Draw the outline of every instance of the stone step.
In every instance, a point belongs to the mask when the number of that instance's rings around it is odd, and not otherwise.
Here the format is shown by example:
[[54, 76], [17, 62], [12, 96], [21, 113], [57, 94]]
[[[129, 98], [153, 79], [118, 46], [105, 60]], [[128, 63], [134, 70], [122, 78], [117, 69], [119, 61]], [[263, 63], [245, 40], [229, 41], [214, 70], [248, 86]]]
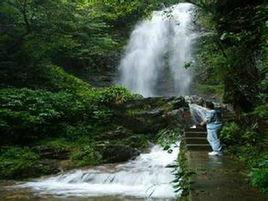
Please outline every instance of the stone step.
[[207, 133], [205, 132], [184, 132], [184, 137], [206, 137], [207, 135]]
[[211, 151], [211, 148], [209, 144], [186, 144], [186, 146], [187, 150], [192, 151]]
[[184, 138], [184, 139], [187, 145], [188, 144], [207, 144], [208, 142], [206, 137], [188, 137]]

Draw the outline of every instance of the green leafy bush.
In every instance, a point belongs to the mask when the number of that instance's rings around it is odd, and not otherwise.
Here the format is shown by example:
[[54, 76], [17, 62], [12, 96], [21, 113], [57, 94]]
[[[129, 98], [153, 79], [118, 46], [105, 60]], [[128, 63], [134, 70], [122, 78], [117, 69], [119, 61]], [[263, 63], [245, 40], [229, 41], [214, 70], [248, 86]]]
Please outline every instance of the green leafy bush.
[[29, 174], [35, 175], [34, 171], [35, 172], [41, 171], [39, 166], [38, 165], [39, 156], [28, 148], [12, 147], [8, 147], [10, 148], [1, 149], [0, 154], [0, 178], [7, 178], [5, 179], [14, 178], [21, 178], [28, 175]]
[[263, 104], [265, 105], [261, 105], [255, 108], [254, 114], [255, 114], [259, 117], [264, 119], [268, 119], [268, 104]]
[[117, 103], [115, 104], [123, 103], [134, 98], [134, 97], [126, 88], [119, 86], [116, 86], [112, 87], [106, 88], [100, 91], [98, 100], [102, 103]]
[[236, 123], [234, 122], [230, 122], [226, 124], [221, 131], [220, 136], [221, 140], [228, 145], [234, 145], [249, 144], [254, 143], [257, 141], [258, 135], [254, 129], [245, 127], [243, 128]]
[[84, 103], [78, 100], [76, 96], [65, 92], [54, 93], [42, 90], [18, 89], [0, 89], [0, 102], [1, 106], [0, 113], [0, 133], [1, 143], [25, 142], [29, 139], [35, 140], [34, 139], [56, 134], [60, 131], [61, 123], [66, 122], [70, 123], [77, 122], [90, 117], [90, 111]]
[[252, 169], [250, 174], [251, 180], [251, 182], [253, 186], [261, 188], [267, 195], [268, 193], [268, 159], [261, 161], [258, 165], [258, 166]]
[[177, 128], [173, 129], [163, 129], [159, 131], [156, 138], [157, 138], [157, 143], [159, 144], [166, 150], [170, 149], [170, 145], [178, 141], [181, 135], [182, 130], [180, 128]]
[[92, 145], [91, 145], [82, 146], [82, 147], [76, 151], [72, 153], [71, 158], [74, 163], [78, 166], [91, 165], [95, 165], [99, 164], [102, 158], [101, 154], [95, 150], [94, 149]]
[[47, 138], [49, 139], [45, 139], [38, 142], [39, 148], [41, 147], [42, 148], [47, 148], [51, 149], [55, 151], [59, 151], [68, 150], [72, 148], [73, 146], [74, 148], [74, 143], [73, 141], [69, 141], [64, 138]]

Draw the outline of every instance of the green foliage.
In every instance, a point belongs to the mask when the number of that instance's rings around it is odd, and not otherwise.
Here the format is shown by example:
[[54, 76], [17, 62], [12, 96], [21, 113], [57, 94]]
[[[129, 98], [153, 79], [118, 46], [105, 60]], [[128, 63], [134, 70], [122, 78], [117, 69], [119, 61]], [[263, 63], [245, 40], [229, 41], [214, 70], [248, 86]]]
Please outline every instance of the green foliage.
[[249, 177], [250, 175], [251, 184], [256, 187], [260, 188], [264, 193], [268, 194], [268, 188], [267, 190], [268, 182], [268, 162], [267, 164], [268, 159], [268, 155], [267, 151], [263, 150], [262, 145], [266, 140], [265, 136], [260, 137], [260, 134], [255, 133], [254, 129], [247, 126], [240, 125], [233, 122], [231, 122], [224, 126], [221, 132], [221, 137], [224, 142], [229, 146], [228, 151], [235, 155], [242, 161], [246, 164], [250, 172]]
[[0, 116], [1, 144], [17, 142], [23, 143], [30, 139], [32, 140], [55, 134], [59, 128], [61, 122], [66, 122], [73, 123], [89, 117], [87, 113], [89, 111], [86, 106], [73, 95], [63, 92], [56, 93], [40, 90], [18, 89], [2, 89], [0, 92], [0, 104], [1, 102]]
[[222, 85], [213, 85], [201, 84], [197, 84], [196, 86], [196, 90], [199, 91], [197, 92], [205, 95], [215, 96], [222, 97], [223, 93], [224, 90]]
[[258, 163], [257, 167], [252, 168], [250, 175], [251, 179], [251, 182], [253, 186], [261, 188], [263, 192], [267, 194], [268, 196], [268, 159], [266, 156], [266, 159], [261, 159], [263, 160]]
[[265, 105], [261, 105], [257, 107], [256, 107], [253, 113], [254, 114], [261, 118], [266, 119], [268, 119], [268, 104], [263, 104]]
[[240, 127], [234, 122], [230, 122], [232, 123], [229, 123], [225, 125], [220, 133], [220, 136], [223, 142], [231, 144], [235, 144], [238, 139], [240, 139], [241, 132], [242, 134]]
[[180, 196], [180, 200], [188, 200], [188, 196], [190, 191], [191, 179], [192, 176], [196, 174], [195, 172], [188, 167], [188, 163], [187, 162], [185, 146], [184, 147], [181, 143], [180, 150], [180, 152], [178, 158], [176, 166], [175, 164], [175, 168], [173, 171], [175, 178], [172, 182], [176, 193], [180, 192], [181, 190], [182, 194]]
[[[0, 26], [1, 30], [0, 37], [0, 86], [10, 86], [23, 87], [36, 85], [36, 83], [43, 83], [37, 78], [42, 76], [44, 66], [49, 65], [55, 65], [63, 67], [75, 73], [82, 71], [81, 69], [91, 69], [99, 71], [108, 65], [116, 66], [115, 61], [125, 42], [129, 31], [132, 25], [154, 8], [159, 7], [160, 1], [152, 0], [144, 2], [138, 0], [132, 1], [119, 1], [111, 0], [107, 1], [61, 0], [48, 0], [44, 1], [28, 0], [19, 1], [17, 0], [2, 0], [0, 3]], [[167, 0], [161, 3], [169, 3], [173, 0]], [[85, 75], [79, 75], [85, 78]]]
[[30, 168], [33, 171], [41, 171], [39, 167], [38, 166], [38, 162], [39, 156], [28, 148], [12, 147], [3, 149], [0, 150], [0, 178], [10, 179], [11, 178], [20, 178], [28, 174]]
[[105, 126], [101, 124], [98, 124], [93, 121], [92, 123], [87, 122], [89, 123], [83, 122], [82, 124], [68, 125], [65, 126], [65, 131], [63, 135], [62, 136], [67, 140], [71, 142], [75, 142], [79, 144], [81, 143], [81, 144], [90, 142], [91, 143], [94, 139], [95, 135], [96, 135], [101, 132], [105, 129]]
[[[2, 44], [5, 48], [2, 57], [20, 65], [32, 63], [49, 62], [63, 66], [67, 66], [82, 63], [83, 65], [92, 63], [99, 57], [109, 53], [117, 44], [107, 32], [107, 25], [102, 21], [92, 16], [91, 8], [84, 6], [85, 2], [79, 0], [73, 1], [66, 1], [60, 0], [54, 1], [50, 0], [41, 2], [32, 0], [21, 1], [9, 0], [5, 0], [1, 2], [1, 13], [3, 17], [1, 21], [1, 27], [10, 27], [1, 32]], [[21, 56], [25, 55], [31, 59], [25, 62]], [[8, 55], [11, 51], [15, 50], [15, 54]], [[10, 56], [17, 57], [14, 61]]]
[[161, 145], [165, 150], [169, 150], [170, 149], [170, 145], [175, 143], [179, 141], [181, 134], [182, 131], [181, 128], [170, 129], [166, 128], [168, 129], [163, 129], [159, 131], [156, 137], [157, 139], [157, 143]]
[[158, 7], [162, 6], [163, 4], [166, 5], [177, 3], [175, 0], [163, 0], [165, 1], [151, 0], [144, 1], [136, 0], [105, 0], [101, 1], [92, 1], [91, 6], [96, 8], [94, 14], [96, 16], [102, 19], [109, 24], [120, 29], [127, 27], [134, 24], [135, 23], [140, 19], [145, 16], [149, 15], [151, 11]]
[[[83, 133], [88, 133], [92, 132], [92, 126], [86, 125], [92, 122], [102, 122], [102, 124], [109, 121], [112, 117], [112, 111], [102, 104], [115, 104], [120, 103], [132, 98], [132, 96], [126, 89], [119, 87], [113, 87], [94, 91], [85, 87], [88, 86], [82, 82], [80, 86], [72, 76], [70, 78], [75, 80], [64, 81], [63, 83], [71, 83], [68, 90], [55, 93], [43, 90], [17, 89], [0, 89], [0, 102], [1, 106], [0, 113], [0, 122], [1, 144], [10, 143], [27, 143], [28, 140], [34, 140], [50, 136], [58, 136], [60, 132], [69, 136], [71, 131], [72, 134], [72, 138]], [[80, 128], [72, 128], [71, 124], [78, 124]], [[72, 91], [75, 95], [69, 92], [67, 91]], [[73, 83], [76, 85], [71, 85]]]
[[224, 126], [220, 134], [222, 141], [228, 145], [234, 145], [249, 144], [256, 143], [257, 139], [258, 139], [258, 135], [254, 129], [243, 127], [245, 128], [243, 128], [236, 123], [235, 122], [231, 122], [224, 125]]
[[253, 111], [257, 104], [266, 102], [267, 97], [265, 91], [267, 91], [267, 62], [267, 44], [266, 39], [268, 34], [265, 19], [267, 15], [267, 2], [263, 1], [243, 1], [239, 0], [235, 1], [231, 0], [222, 1], [216, 0], [211, 1], [195, 0], [185, 0], [193, 3], [199, 7], [197, 22], [201, 27], [205, 29], [206, 34], [203, 35], [198, 45], [196, 71], [198, 75], [198, 79], [203, 84], [224, 84], [224, 101], [233, 105], [237, 113]]
[[51, 149], [55, 151], [59, 151], [68, 150], [74, 147], [74, 141], [68, 141], [67, 139], [63, 138], [49, 138], [47, 139], [41, 140], [37, 143], [39, 146]]
[[72, 153], [71, 157], [72, 161], [74, 161], [77, 166], [94, 165], [96, 165], [100, 163], [102, 158], [101, 154], [95, 150], [93, 146], [91, 145], [85, 145], [87, 146], [83, 146], [76, 151]]
[[115, 86], [113, 87], [107, 88], [101, 91], [100, 92], [99, 99], [98, 97], [99, 102], [104, 103], [114, 103], [116, 104], [123, 103], [134, 98], [134, 97], [126, 88], [119, 86]]

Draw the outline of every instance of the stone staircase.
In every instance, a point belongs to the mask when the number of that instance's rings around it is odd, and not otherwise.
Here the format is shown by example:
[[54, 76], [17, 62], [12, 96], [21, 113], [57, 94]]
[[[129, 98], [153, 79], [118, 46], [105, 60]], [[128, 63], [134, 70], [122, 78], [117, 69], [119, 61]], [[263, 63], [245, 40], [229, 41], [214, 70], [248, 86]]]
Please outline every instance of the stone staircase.
[[[204, 127], [198, 127], [196, 128], [187, 128], [184, 130], [183, 139], [185, 143], [187, 150], [192, 151], [211, 151], [211, 148], [207, 140], [207, 135], [206, 128]], [[224, 112], [223, 115], [222, 121], [225, 122], [227, 122], [233, 120], [235, 115], [231, 112]]]
[[210, 151], [211, 149], [207, 140], [207, 134], [206, 129], [201, 127], [196, 127], [198, 128], [189, 128], [184, 130], [184, 134], [183, 139], [186, 145], [187, 150], [192, 151]]

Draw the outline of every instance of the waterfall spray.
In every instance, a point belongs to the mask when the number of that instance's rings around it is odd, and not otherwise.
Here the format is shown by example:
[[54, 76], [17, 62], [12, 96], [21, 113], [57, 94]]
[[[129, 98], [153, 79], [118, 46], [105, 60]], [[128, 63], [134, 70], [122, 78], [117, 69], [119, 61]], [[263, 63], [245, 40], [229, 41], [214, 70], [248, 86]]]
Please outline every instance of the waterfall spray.
[[146, 19], [137, 25], [132, 33], [119, 67], [120, 76], [119, 83], [136, 93], [138, 93], [146, 97], [153, 96], [174, 96], [187, 94], [192, 80], [192, 75], [190, 70], [185, 69], [185, 64], [192, 60], [192, 50], [193, 40], [197, 34], [193, 30], [192, 20], [193, 6], [192, 4], [184, 3], [179, 4], [160, 11], [153, 12], [151, 19]]

